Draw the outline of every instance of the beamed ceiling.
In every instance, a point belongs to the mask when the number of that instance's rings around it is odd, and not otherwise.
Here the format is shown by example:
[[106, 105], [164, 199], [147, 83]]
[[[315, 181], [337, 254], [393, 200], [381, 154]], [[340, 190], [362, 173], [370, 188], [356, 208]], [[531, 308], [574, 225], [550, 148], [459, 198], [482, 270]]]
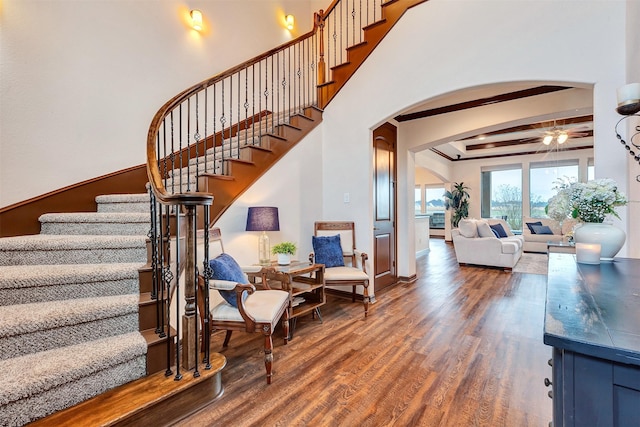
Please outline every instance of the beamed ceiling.
[[[438, 155], [451, 161], [459, 161], [542, 153], [550, 151], [584, 150], [593, 148], [593, 116], [577, 109], [574, 115], [566, 112], [554, 113], [551, 105], [549, 115], [543, 120], [534, 120], [515, 126], [511, 125], [489, 132], [482, 132], [444, 143], [429, 149]], [[565, 86], [513, 84], [515, 85], [500, 85], [464, 91], [424, 103], [394, 118], [399, 122], [412, 122], [447, 114], [468, 110], [481, 115], [484, 107], [506, 102], [531, 99], [535, 96], [539, 100], [552, 94], [557, 104], [558, 97], [575, 95], [574, 87]], [[558, 145], [555, 140], [549, 145], [543, 144], [544, 135], [565, 132], [569, 135], [566, 142]]]

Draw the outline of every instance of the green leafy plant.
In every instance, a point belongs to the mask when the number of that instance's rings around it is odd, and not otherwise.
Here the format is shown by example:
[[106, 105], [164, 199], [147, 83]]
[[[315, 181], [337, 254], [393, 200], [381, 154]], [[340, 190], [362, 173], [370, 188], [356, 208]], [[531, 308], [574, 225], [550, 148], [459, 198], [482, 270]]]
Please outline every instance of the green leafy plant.
[[282, 242], [273, 246], [271, 250], [273, 254], [287, 254], [292, 255], [296, 253], [297, 247], [295, 243], [289, 242]]
[[465, 183], [461, 182], [459, 183], [454, 183], [453, 187], [451, 191], [446, 191], [443, 195], [445, 202], [445, 209], [447, 210], [452, 209], [453, 211], [451, 218], [451, 223], [453, 228], [457, 228], [461, 219], [468, 217], [469, 201], [470, 196], [468, 190], [471, 189], [463, 184]]

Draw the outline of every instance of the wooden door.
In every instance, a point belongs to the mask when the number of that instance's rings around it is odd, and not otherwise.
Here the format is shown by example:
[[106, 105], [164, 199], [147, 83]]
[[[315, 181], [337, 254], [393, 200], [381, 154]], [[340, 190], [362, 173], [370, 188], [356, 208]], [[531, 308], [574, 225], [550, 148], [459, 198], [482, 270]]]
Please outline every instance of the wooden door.
[[374, 253], [373, 260], [375, 276], [374, 290], [377, 292], [397, 282], [396, 269], [396, 237], [395, 224], [396, 202], [396, 140], [397, 130], [395, 126], [389, 123], [385, 123], [373, 132], [374, 160]]

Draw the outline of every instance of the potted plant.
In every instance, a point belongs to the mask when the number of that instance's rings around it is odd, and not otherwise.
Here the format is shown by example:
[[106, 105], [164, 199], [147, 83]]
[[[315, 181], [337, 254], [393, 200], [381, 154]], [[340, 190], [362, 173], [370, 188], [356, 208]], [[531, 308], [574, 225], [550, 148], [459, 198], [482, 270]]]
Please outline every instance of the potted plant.
[[282, 242], [277, 244], [272, 247], [272, 253], [277, 255], [277, 260], [279, 265], [289, 265], [291, 261], [291, 256], [295, 253], [297, 248], [295, 243], [291, 242]]
[[575, 243], [599, 243], [601, 247], [601, 260], [611, 261], [624, 244], [626, 237], [624, 231], [612, 225], [604, 222], [607, 215], [611, 215], [620, 218], [615, 208], [627, 205], [627, 198], [618, 188], [616, 182], [611, 179], [605, 178], [589, 181], [584, 183], [568, 180], [556, 182], [557, 194], [550, 199], [545, 211], [549, 217], [561, 221], [567, 218], [574, 218], [581, 223], [574, 228], [573, 235]]
[[469, 201], [470, 196], [468, 192], [469, 187], [465, 186], [463, 182], [458, 183], [454, 183], [451, 191], [445, 191], [443, 196], [445, 200], [445, 209], [447, 210], [452, 209], [453, 211], [451, 218], [451, 223], [453, 228], [457, 228], [461, 219], [468, 217]]

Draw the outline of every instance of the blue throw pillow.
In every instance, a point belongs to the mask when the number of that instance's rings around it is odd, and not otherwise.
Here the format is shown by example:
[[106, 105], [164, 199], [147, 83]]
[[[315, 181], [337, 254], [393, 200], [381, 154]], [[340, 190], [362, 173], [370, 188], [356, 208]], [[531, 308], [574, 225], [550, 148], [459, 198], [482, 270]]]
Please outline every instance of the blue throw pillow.
[[539, 221], [535, 222], [527, 223], [526, 224], [532, 234], [536, 234], [536, 233], [533, 228], [533, 226], [542, 226], [542, 223]]
[[340, 240], [340, 234], [333, 236], [312, 236], [312, 243], [315, 256], [315, 262], [319, 264], [324, 264], [326, 268], [341, 266], [344, 266], [344, 260]]
[[497, 232], [497, 237], [501, 238], [505, 237], [509, 237], [508, 236], [502, 225], [503, 224], [498, 223], [496, 224], [490, 225], [490, 227], [494, 233], [495, 235]]
[[552, 235], [554, 234], [552, 230], [551, 230], [549, 226], [537, 225], [533, 225], [532, 227], [534, 231], [534, 234], [548, 235]]
[[[244, 284], [248, 283], [246, 276], [239, 265], [237, 263], [230, 255], [224, 253], [209, 261], [209, 263], [212, 270], [212, 279], [217, 280], [224, 280]], [[236, 291], [220, 290], [218, 291], [224, 299], [231, 305], [238, 308]], [[245, 291], [243, 294], [243, 301], [248, 295]]]
[[499, 234], [498, 233], [495, 229], [491, 228], [491, 230], [496, 238], [500, 238]]

